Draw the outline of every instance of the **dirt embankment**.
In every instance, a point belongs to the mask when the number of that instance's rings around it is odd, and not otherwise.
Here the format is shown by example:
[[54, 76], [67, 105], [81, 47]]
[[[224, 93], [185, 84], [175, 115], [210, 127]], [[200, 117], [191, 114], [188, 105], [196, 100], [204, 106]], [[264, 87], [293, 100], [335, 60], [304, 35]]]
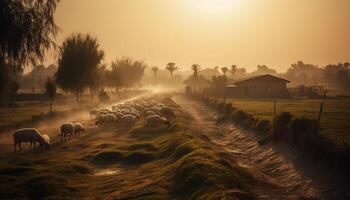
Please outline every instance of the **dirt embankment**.
[[184, 109], [191, 114], [196, 119], [193, 125], [202, 130], [205, 135], [214, 143], [222, 148], [227, 152], [230, 152], [230, 156], [237, 160], [239, 165], [247, 170], [252, 171], [257, 176], [276, 186], [281, 190], [270, 190], [266, 191], [266, 195], [273, 199], [297, 199], [301, 198], [322, 199], [346, 199], [350, 198], [350, 186], [348, 181], [343, 179], [342, 175], [335, 169], [331, 168], [325, 164], [311, 159], [296, 149], [292, 149], [284, 144], [279, 144], [269, 143], [261, 146], [258, 141], [261, 139], [261, 135], [244, 130], [230, 122], [218, 122], [219, 116], [218, 112], [197, 101], [185, 97], [180, 95], [173, 99]]

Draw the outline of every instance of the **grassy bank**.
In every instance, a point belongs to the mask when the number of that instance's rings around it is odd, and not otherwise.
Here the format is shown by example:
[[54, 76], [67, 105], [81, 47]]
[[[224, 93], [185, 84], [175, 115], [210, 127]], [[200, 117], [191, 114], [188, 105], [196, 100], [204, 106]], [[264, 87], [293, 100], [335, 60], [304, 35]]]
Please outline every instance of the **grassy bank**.
[[0, 165], [0, 199], [81, 199], [85, 198], [132, 199], [233, 199], [255, 199], [252, 190], [256, 188], [253, 183], [258, 183], [251, 174], [241, 167], [226, 153], [216, 148], [200, 131], [190, 127], [192, 117], [181, 111], [179, 107], [169, 98], [159, 98], [158, 100], [174, 109], [177, 117], [171, 123], [171, 127], [153, 128], [144, 127], [145, 122], [142, 118], [135, 124], [129, 127], [114, 125], [103, 128], [90, 127], [84, 135], [65, 144], [56, 144], [48, 151], [26, 152], [8, 155]]
[[[292, 113], [296, 117], [306, 117], [312, 119], [317, 119], [319, 112], [321, 102], [324, 102], [324, 111], [323, 111], [320, 123], [320, 134], [335, 143], [342, 145], [344, 141], [350, 144], [350, 123], [347, 122], [350, 121], [350, 99], [277, 99], [276, 108], [277, 113], [288, 112]], [[272, 121], [274, 116], [274, 109], [273, 100], [263, 99], [227, 99], [227, 103], [232, 103], [233, 106], [248, 113], [253, 115], [258, 118], [265, 119]]]
[[[306, 115], [294, 115], [289, 112], [280, 112], [275, 119], [254, 114], [254, 107], [259, 113], [264, 108], [261, 104], [247, 103], [244, 106], [236, 107], [235, 104], [229, 101], [225, 102], [219, 99], [211, 98], [198, 94], [191, 94], [190, 96], [217, 110], [223, 114], [222, 120], [231, 120], [244, 128], [251, 129], [259, 133], [263, 139], [259, 142], [263, 144], [270, 141], [283, 142], [287, 143], [316, 158], [320, 160], [326, 161], [343, 170], [345, 174], [350, 175], [349, 171], [350, 167], [350, 151], [348, 143], [344, 142], [342, 143], [336, 142], [328, 137], [326, 137], [320, 133], [320, 128], [318, 122], [313, 118], [309, 117]], [[245, 106], [249, 111], [243, 110]], [[307, 110], [311, 108], [306, 108]]]

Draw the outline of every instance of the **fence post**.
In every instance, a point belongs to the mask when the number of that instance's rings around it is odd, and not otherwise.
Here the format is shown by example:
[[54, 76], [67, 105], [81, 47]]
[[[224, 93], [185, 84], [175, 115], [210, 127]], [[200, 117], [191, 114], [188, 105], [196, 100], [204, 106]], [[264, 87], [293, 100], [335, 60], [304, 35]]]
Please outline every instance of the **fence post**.
[[318, 124], [320, 127], [321, 114], [322, 116], [324, 102], [321, 102], [320, 107], [320, 109], [318, 117]]
[[276, 110], [276, 106], [277, 102], [275, 101], [273, 102], [274, 106], [274, 120], [276, 117], [277, 111]]

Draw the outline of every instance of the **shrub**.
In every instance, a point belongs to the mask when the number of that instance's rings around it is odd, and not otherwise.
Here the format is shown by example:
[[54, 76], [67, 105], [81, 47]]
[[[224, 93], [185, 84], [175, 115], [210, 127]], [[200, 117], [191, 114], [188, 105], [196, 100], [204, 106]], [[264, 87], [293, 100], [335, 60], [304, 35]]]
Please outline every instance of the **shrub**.
[[223, 102], [221, 103], [217, 103], [217, 110], [220, 112], [224, 112], [225, 108], [225, 103]]
[[268, 133], [271, 128], [271, 121], [266, 119], [258, 119], [255, 124], [255, 125], [254, 129], [259, 132], [266, 133]]
[[239, 123], [242, 127], [247, 128], [253, 128], [254, 122], [254, 117], [251, 115], [243, 111], [240, 110], [233, 112], [231, 115], [232, 120], [237, 123]]
[[317, 120], [311, 119], [304, 117], [300, 118], [297, 118], [292, 121], [291, 128], [293, 134], [291, 140], [292, 138], [293, 143], [297, 145], [303, 149], [303, 150], [319, 154], [322, 152], [325, 153], [325, 150], [329, 149], [330, 145], [323, 137], [319, 135], [319, 128]]
[[231, 105], [233, 104], [229, 103], [227, 103], [225, 107], [225, 113], [229, 115], [230, 114], [237, 109]]
[[274, 120], [273, 125], [273, 133], [275, 140], [285, 139], [289, 131], [288, 129], [288, 125], [290, 121], [291, 121], [293, 117], [291, 113], [287, 112], [283, 112], [279, 114], [278, 114]]

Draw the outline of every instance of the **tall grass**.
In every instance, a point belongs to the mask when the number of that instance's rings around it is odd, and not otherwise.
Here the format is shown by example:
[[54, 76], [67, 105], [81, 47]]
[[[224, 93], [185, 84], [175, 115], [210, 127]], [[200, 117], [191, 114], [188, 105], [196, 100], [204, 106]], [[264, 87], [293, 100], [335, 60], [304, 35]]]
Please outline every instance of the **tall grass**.
[[228, 119], [244, 128], [253, 130], [264, 135], [263, 144], [267, 141], [282, 142], [289, 144], [294, 147], [296, 147], [301, 151], [308, 155], [312, 156], [318, 159], [321, 159], [335, 165], [345, 172], [345, 174], [350, 175], [350, 150], [349, 145], [344, 142], [343, 146], [338, 145], [318, 133], [320, 129], [318, 121], [317, 120], [302, 116], [294, 116], [288, 112], [283, 112], [279, 114], [272, 120], [259, 118], [235, 107], [230, 103], [221, 102], [217, 99], [208, 97], [201, 94], [192, 93], [190, 97], [198, 100], [210, 107], [218, 111]]

